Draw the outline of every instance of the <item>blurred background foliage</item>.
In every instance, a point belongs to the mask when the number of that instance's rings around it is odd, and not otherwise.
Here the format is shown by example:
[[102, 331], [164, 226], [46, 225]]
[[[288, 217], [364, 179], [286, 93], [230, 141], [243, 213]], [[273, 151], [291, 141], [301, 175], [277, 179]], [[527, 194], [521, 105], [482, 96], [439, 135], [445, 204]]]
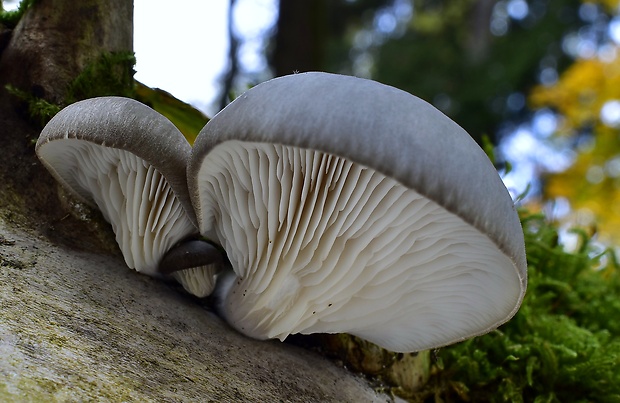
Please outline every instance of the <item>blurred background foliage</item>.
[[232, 63], [231, 80], [223, 93], [237, 92], [269, 77], [313, 70], [320, 70], [366, 77], [395, 86], [427, 100], [460, 124], [479, 142], [486, 136], [497, 146], [497, 166], [501, 170], [508, 161], [513, 169], [502, 174], [514, 197], [528, 190], [524, 201], [532, 208], [545, 210], [549, 216], [568, 226], [575, 224], [588, 228], [600, 241], [616, 245], [620, 244], [620, 185], [620, 63], [618, 52], [620, 41], [619, 0], [282, 0], [277, 3], [279, 17], [263, 39], [267, 64], [260, 70], [245, 69], [242, 63]]
[[603, 240], [616, 245], [620, 244], [620, 141], [618, 128], [620, 124], [620, 61], [617, 55], [617, 47], [604, 50], [610, 53], [594, 57], [576, 59], [555, 84], [550, 86], [537, 86], [531, 92], [529, 98], [532, 108], [551, 108], [558, 116], [558, 126], [553, 136], [567, 140], [572, 149], [571, 163], [566, 169], [544, 174], [543, 198], [550, 200], [567, 200], [571, 209], [567, 217], [581, 225], [595, 227]]

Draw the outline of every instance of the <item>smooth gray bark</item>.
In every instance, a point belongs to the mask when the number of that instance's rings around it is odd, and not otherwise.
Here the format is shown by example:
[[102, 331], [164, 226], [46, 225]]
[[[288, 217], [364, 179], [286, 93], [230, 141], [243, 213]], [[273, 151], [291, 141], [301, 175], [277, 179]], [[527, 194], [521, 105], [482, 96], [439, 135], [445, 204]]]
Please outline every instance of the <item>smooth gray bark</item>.
[[17, 229], [4, 215], [0, 221], [0, 395], [0, 401], [221, 401], [330, 401], [349, 402], [390, 400], [387, 396], [378, 394], [361, 378], [313, 353], [278, 341], [262, 342], [246, 338], [231, 329], [197, 300], [187, 297], [175, 287], [128, 270], [120, 256], [76, 250], [55, 244], [31, 232]]

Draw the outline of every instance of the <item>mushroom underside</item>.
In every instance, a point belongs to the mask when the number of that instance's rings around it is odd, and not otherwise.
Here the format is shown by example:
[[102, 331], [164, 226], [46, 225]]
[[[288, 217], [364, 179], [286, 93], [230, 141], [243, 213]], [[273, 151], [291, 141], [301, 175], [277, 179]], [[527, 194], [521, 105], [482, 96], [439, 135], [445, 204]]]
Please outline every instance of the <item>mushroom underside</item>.
[[489, 237], [444, 207], [379, 172], [337, 156], [298, 147], [231, 140], [219, 144], [204, 157], [195, 176], [195, 205], [202, 235], [217, 240], [226, 250], [236, 276], [223, 292], [222, 311], [233, 326], [251, 337], [283, 339], [294, 333], [351, 333], [394, 351], [416, 351], [442, 346], [489, 331], [509, 319], [515, 312], [522, 297], [521, 281], [514, 263]]
[[105, 218], [112, 226], [125, 260], [129, 267], [145, 274], [156, 275], [158, 263], [165, 252], [180, 240], [197, 231], [163, 175], [150, 164], [130, 152], [103, 146], [84, 140], [67, 138], [46, 142], [36, 151], [54, 176], [86, 202], [97, 206]]
[[200, 298], [209, 296], [215, 288], [217, 276], [222, 267], [218, 262], [217, 264], [212, 264], [200, 266], [178, 271], [171, 274], [174, 279], [181, 284], [186, 291], [191, 294]]
[[198, 297], [204, 297], [209, 296], [215, 287], [217, 276], [221, 270], [225, 267], [225, 264], [222, 252], [213, 245], [205, 240], [189, 238], [172, 247], [164, 256], [159, 264], [158, 271], [163, 275], [170, 275], [180, 283], [182, 284], [186, 291]]

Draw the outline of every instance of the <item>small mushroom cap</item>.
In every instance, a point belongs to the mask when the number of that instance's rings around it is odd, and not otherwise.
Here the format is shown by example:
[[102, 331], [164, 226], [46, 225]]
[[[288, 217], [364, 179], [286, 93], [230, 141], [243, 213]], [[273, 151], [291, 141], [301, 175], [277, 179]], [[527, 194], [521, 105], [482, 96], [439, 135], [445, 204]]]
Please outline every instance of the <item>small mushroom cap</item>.
[[198, 297], [205, 297], [210, 295], [215, 287], [217, 276], [224, 266], [225, 261], [221, 251], [211, 244], [205, 241], [197, 239], [190, 239], [181, 242], [169, 250], [162, 259], [159, 265], [159, 272], [166, 275], [171, 275], [184, 287], [186, 291]]
[[[54, 140], [70, 139], [81, 140], [104, 147], [126, 151], [145, 161], [163, 175], [188, 214], [192, 222], [196, 222], [188, 191], [185, 170], [192, 148], [180, 131], [165, 117], [140, 102], [125, 97], [100, 97], [80, 101], [65, 108], [50, 121], [43, 130], [36, 144], [36, 151], [43, 163], [54, 177], [82, 201], [92, 206], [96, 205], [89, 190], [76, 183], [73, 174], [56, 163], [59, 152], [47, 147]], [[61, 142], [51, 147], [66, 147]]]
[[197, 297], [202, 298], [209, 296], [215, 288], [218, 275], [222, 270], [222, 265], [217, 263], [212, 263], [204, 265], [193, 267], [182, 270], [176, 271], [171, 274], [174, 279], [183, 286], [184, 290]]
[[352, 333], [393, 351], [416, 351], [442, 346], [492, 330], [515, 315], [526, 290], [526, 264], [522, 229], [512, 199], [486, 155], [463, 129], [426, 102], [403, 91], [368, 80], [323, 73], [306, 73], [270, 80], [246, 92], [214, 117], [198, 136], [188, 168], [189, 187], [202, 234], [223, 244], [237, 277], [223, 289], [222, 311], [233, 326], [254, 338], [285, 338], [291, 333], [340, 332]]
[[215, 246], [205, 241], [197, 239], [191, 239], [181, 242], [170, 249], [162, 259], [159, 266], [159, 272], [168, 275], [178, 271], [196, 267], [214, 264], [222, 265], [224, 261], [222, 254]]
[[100, 209], [106, 219], [111, 223], [128, 266], [147, 274], [156, 275], [159, 261], [165, 252], [180, 240], [197, 233], [195, 216], [188, 192], [185, 171], [191, 148], [188, 142], [170, 121], [150, 108], [132, 99], [116, 97], [104, 97], [90, 99], [73, 104], [59, 112], [43, 129], [36, 146], [37, 155], [53, 176], [66, 188], [83, 201]]

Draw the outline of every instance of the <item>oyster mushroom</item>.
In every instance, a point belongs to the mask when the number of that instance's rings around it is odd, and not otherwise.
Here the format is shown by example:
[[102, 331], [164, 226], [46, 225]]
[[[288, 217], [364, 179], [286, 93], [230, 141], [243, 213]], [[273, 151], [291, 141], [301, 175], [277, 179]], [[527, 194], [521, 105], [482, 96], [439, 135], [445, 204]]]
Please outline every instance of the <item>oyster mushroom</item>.
[[[192, 148], [175, 126], [163, 116], [137, 101], [117, 96], [90, 99], [73, 104], [59, 112], [44, 128], [36, 145], [36, 153], [51, 175], [82, 202], [99, 208], [106, 220], [110, 222], [127, 265], [139, 272], [154, 276], [162, 276], [158, 266], [163, 256], [174, 247], [183, 248], [184, 240], [197, 234], [196, 220], [188, 193], [185, 169]], [[211, 292], [215, 283], [214, 277], [218, 269], [211, 261], [212, 255], [197, 253], [201, 257], [194, 259], [195, 266], [174, 271], [168, 267], [165, 273], [171, 275], [192, 293], [203, 296]]]
[[201, 234], [222, 244], [234, 269], [219, 285], [222, 313], [232, 326], [254, 339], [281, 338], [296, 333], [350, 333], [396, 352], [412, 352], [446, 345], [493, 330], [515, 314], [526, 290], [526, 264], [522, 229], [510, 195], [486, 155], [463, 129], [429, 104], [403, 91], [373, 81], [322, 73], [305, 73], [274, 79], [248, 90], [213, 118], [198, 135], [188, 167], [188, 183]]

